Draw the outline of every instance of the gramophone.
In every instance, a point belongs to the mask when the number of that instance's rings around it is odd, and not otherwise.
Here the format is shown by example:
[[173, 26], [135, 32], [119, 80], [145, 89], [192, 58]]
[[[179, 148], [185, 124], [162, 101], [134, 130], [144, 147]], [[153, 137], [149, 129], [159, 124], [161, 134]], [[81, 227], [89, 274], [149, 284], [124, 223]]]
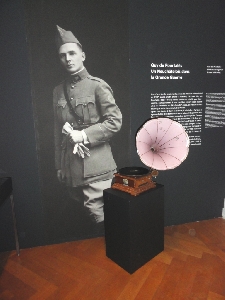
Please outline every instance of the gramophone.
[[136, 196], [143, 192], [156, 187], [156, 183], [154, 179], [157, 177], [159, 170], [164, 170], [173, 169], [180, 165], [187, 157], [189, 150], [189, 138], [185, 130], [181, 124], [168, 118], [155, 118], [147, 121], [138, 131], [136, 135], [136, 148], [141, 161], [149, 168], [137, 167], [127, 167], [120, 169], [118, 173], [114, 174], [114, 181], [112, 188], [120, 190], [129, 193], [134, 196]]

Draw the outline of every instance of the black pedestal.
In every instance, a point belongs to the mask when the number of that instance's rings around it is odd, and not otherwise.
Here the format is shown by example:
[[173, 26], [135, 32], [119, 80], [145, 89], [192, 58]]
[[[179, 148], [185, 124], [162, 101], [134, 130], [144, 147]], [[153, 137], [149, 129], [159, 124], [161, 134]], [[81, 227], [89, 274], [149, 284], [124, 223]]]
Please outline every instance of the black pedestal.
[[164, 250], [164, 189], [163, 185], [157, 184], [156, 188], [147, 191], [137, 196], [133, 196], [125, 192], [113, 189], [105, 189], [104, 194], [105, 233], [106, 249], [106, 255], [124, 269], [130, 273], [134, 272], [143, 265], [159, 253]]

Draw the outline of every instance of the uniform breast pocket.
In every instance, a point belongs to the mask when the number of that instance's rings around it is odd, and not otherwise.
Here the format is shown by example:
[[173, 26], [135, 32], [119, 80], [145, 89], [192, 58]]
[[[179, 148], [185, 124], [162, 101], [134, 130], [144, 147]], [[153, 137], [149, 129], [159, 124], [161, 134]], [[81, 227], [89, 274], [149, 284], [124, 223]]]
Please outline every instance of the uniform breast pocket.
[[90, 96], [81, 97], [76, 99], [76, 111], [78, 115], [83, 117], [84, 123], [87, 124], [94, 123], [98, 121], [98, 114], [94, 95], [90, 95]]
[[57, 103], [57, 113], [59, 120], [63, 122], [66, 116], [67, 108], [67, 104], [66, 99], [59, 99]]

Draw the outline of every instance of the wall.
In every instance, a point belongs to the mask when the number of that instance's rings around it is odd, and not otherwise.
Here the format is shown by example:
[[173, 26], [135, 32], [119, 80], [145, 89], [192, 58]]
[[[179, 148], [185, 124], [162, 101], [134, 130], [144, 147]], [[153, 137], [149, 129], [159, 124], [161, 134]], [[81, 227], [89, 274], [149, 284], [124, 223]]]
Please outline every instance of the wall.
[[[96, 18], [100, 13], [104, 14], [104, 1], [97, 4], [103, 7], [95, 13], [96, 5], [88, 7], [92, 22], [96, 22], [93, 29], [95, 34], [90, 33], [91, 26], [79, 19], [73, 20], [73, 27], [87, 34], [84, 40], [89, 57], [97, 58], [88, 60], [88, 68], [92, 73], [110, 82], [120, 103], [125, 119], [123, 132], [113, 142], [113, 146], [116, 150], [116, 159], [119, 167], [134, 165], [143, 166], [136, 152], [135, 137], [137, 130], [152, 115], [151, 93], [170, 93], [203, 92], [201, 128], [201, 145], [191, 145], [189, 155], [183, 164], [176, 169], [160, 172], [157, 181], [165, 185], [165, 225], [178, 224], [221, 216], [224, 200], [224, 182], [225, 178], [223, 161], [225, 141], [224, 126], [205, 129], [206, 93], [224, 93], [224, 73], [219, 77], [207, 77], [204, 68], [208, 65], [220, 65], [224, 68], [224, 4], [220, 1], [215, 1], [212, 8], [209, 1], [195, 1], [195, 5], [190, 1], [144, 1], [130, 0], [129, 38], [130, 42], [130, 65], [128, 69], [128, 58], [127, 3], [123, 2], [125, 10], [116, 4], [108, 7], [107, 14], [102, 18]], [[78, 214], [74, 221], [73, 203], [65, 199], [63, 192], [57, 185], [53, 163], [52, 116], [50, 112], [52, 108], [51, 95], [53, 86], [61, 79], [61, 72], [56, 63], [56, 54], [52, 39], [56, 22], [70, 29], [71, 21], [66, 17], [74, 1], [68, 1], [69, 5], [64, 6], [62, 2], [41, 1], [41, 3], [24, 1], [25, 9], [19, 0], [1, 1], [1, 35], [1, 111], [0, 143], [1, 147], [0, 168], [6, 171], [13, 179], [15, 204], [20, 244], [22, 248], [90, 237], [87, 231], [83, 232], [76, 229], [80, 223]], [[191, 77], [187, 77], [182, 82], [160, 81], [156, 83], [151, 80], [151, 65], [153, 63], [182, 63], [186, 68], [191, 70]], [[0, 208], [0, 251], [15, 249], [9, 200]], [[110, 30], [110, 22], [118, 23], [116, 34], [107, 35], [105, 29]], [[89, 1], [83, 1], [80, 7], [85, 13], [85, 6]], [[43, 80], [47, 85], [43, 91]], [[96, 37], [102, 41], [96, 43]]]
[[[25, 31], [23, 10], [20, 1], [1, 1], [0, 17], [1, 27], [1, 52], [0, 93], [1, 97], [0, 101], [1, 105], [0, 114], [0, 168], [4, 170], [13, 180], [13, 189], [20, 244], [22, 248], [39, 245], [44, 242], [43, 216], [39, 178], [34, 125], [31, 96], [31, 91]], [[8, 199], [0, 209], [0, 251], [4, 250], [15, 249], [12, 223], [10, 202]]]
[[135, 145], [135, 133], [149, 118], [168, 117], [183, 124], [190, 137], [191, 144], [188, 157], [180, 166], [175, 169], [160, 172], [157, 181], [165, 185], [165, 225], [171, 225], [212, 218], [221, 217], [225, 193], [225, 176], [224, 159], [225, 137], [225, 84], [225, 58], [224, 54], [225, 44], [224, 32], [225, 26], [224, 18], [225, 8], [224, 2], [220, 1], [169, 1], [142, 1], [130, 0], [130, 52], [131, 88], [131, 138], [132, 160], [134, 164], [143, 166], [136, 152]]
[[[84, 65], [92, 76], [98, 77], [106, 81], [111, 86], [117, 104], [122, 112], [123, 118], [122, 129], [110, 141], [112, 152], [118, 168], [128, 164], [129, 158], [129, 71], [128, 26], [128, 8], [127, 1], [103, 1], [99, 0], [94, 2], [90, 0], [64, 1], [23, 1], [25, 15], [25, 19], [32, 97], [33, 106], [39, 169], [42, 197], [43, 214], [44, 218], [43, 223], [47, 243], [54, 243], [93, 237], [98, 235], [96, 226], [92, 223], [81, 205], [69, 197], [66, 187], [58, 183], [54, 162], [54, 143], [53, 124], [54, 126], [52, 95], [53, 88], [61, 82], [66, 75], [61, 67], [55, 43], [56, 25], [73, 32], [81, 43], [86, 56]], [[102, 16], [97, 19], [97, 15]]]

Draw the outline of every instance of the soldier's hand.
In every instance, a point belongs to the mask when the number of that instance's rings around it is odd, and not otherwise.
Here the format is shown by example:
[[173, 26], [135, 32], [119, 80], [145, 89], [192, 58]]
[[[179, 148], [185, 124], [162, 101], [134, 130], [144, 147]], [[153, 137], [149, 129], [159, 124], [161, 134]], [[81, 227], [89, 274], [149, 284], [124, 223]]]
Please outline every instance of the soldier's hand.
[[81, 132], [82, 131], [77, 130], [73, 130], [69, 135], [70, 142], [73, 143], [79, 143], [83, 142], [83, 136]]

